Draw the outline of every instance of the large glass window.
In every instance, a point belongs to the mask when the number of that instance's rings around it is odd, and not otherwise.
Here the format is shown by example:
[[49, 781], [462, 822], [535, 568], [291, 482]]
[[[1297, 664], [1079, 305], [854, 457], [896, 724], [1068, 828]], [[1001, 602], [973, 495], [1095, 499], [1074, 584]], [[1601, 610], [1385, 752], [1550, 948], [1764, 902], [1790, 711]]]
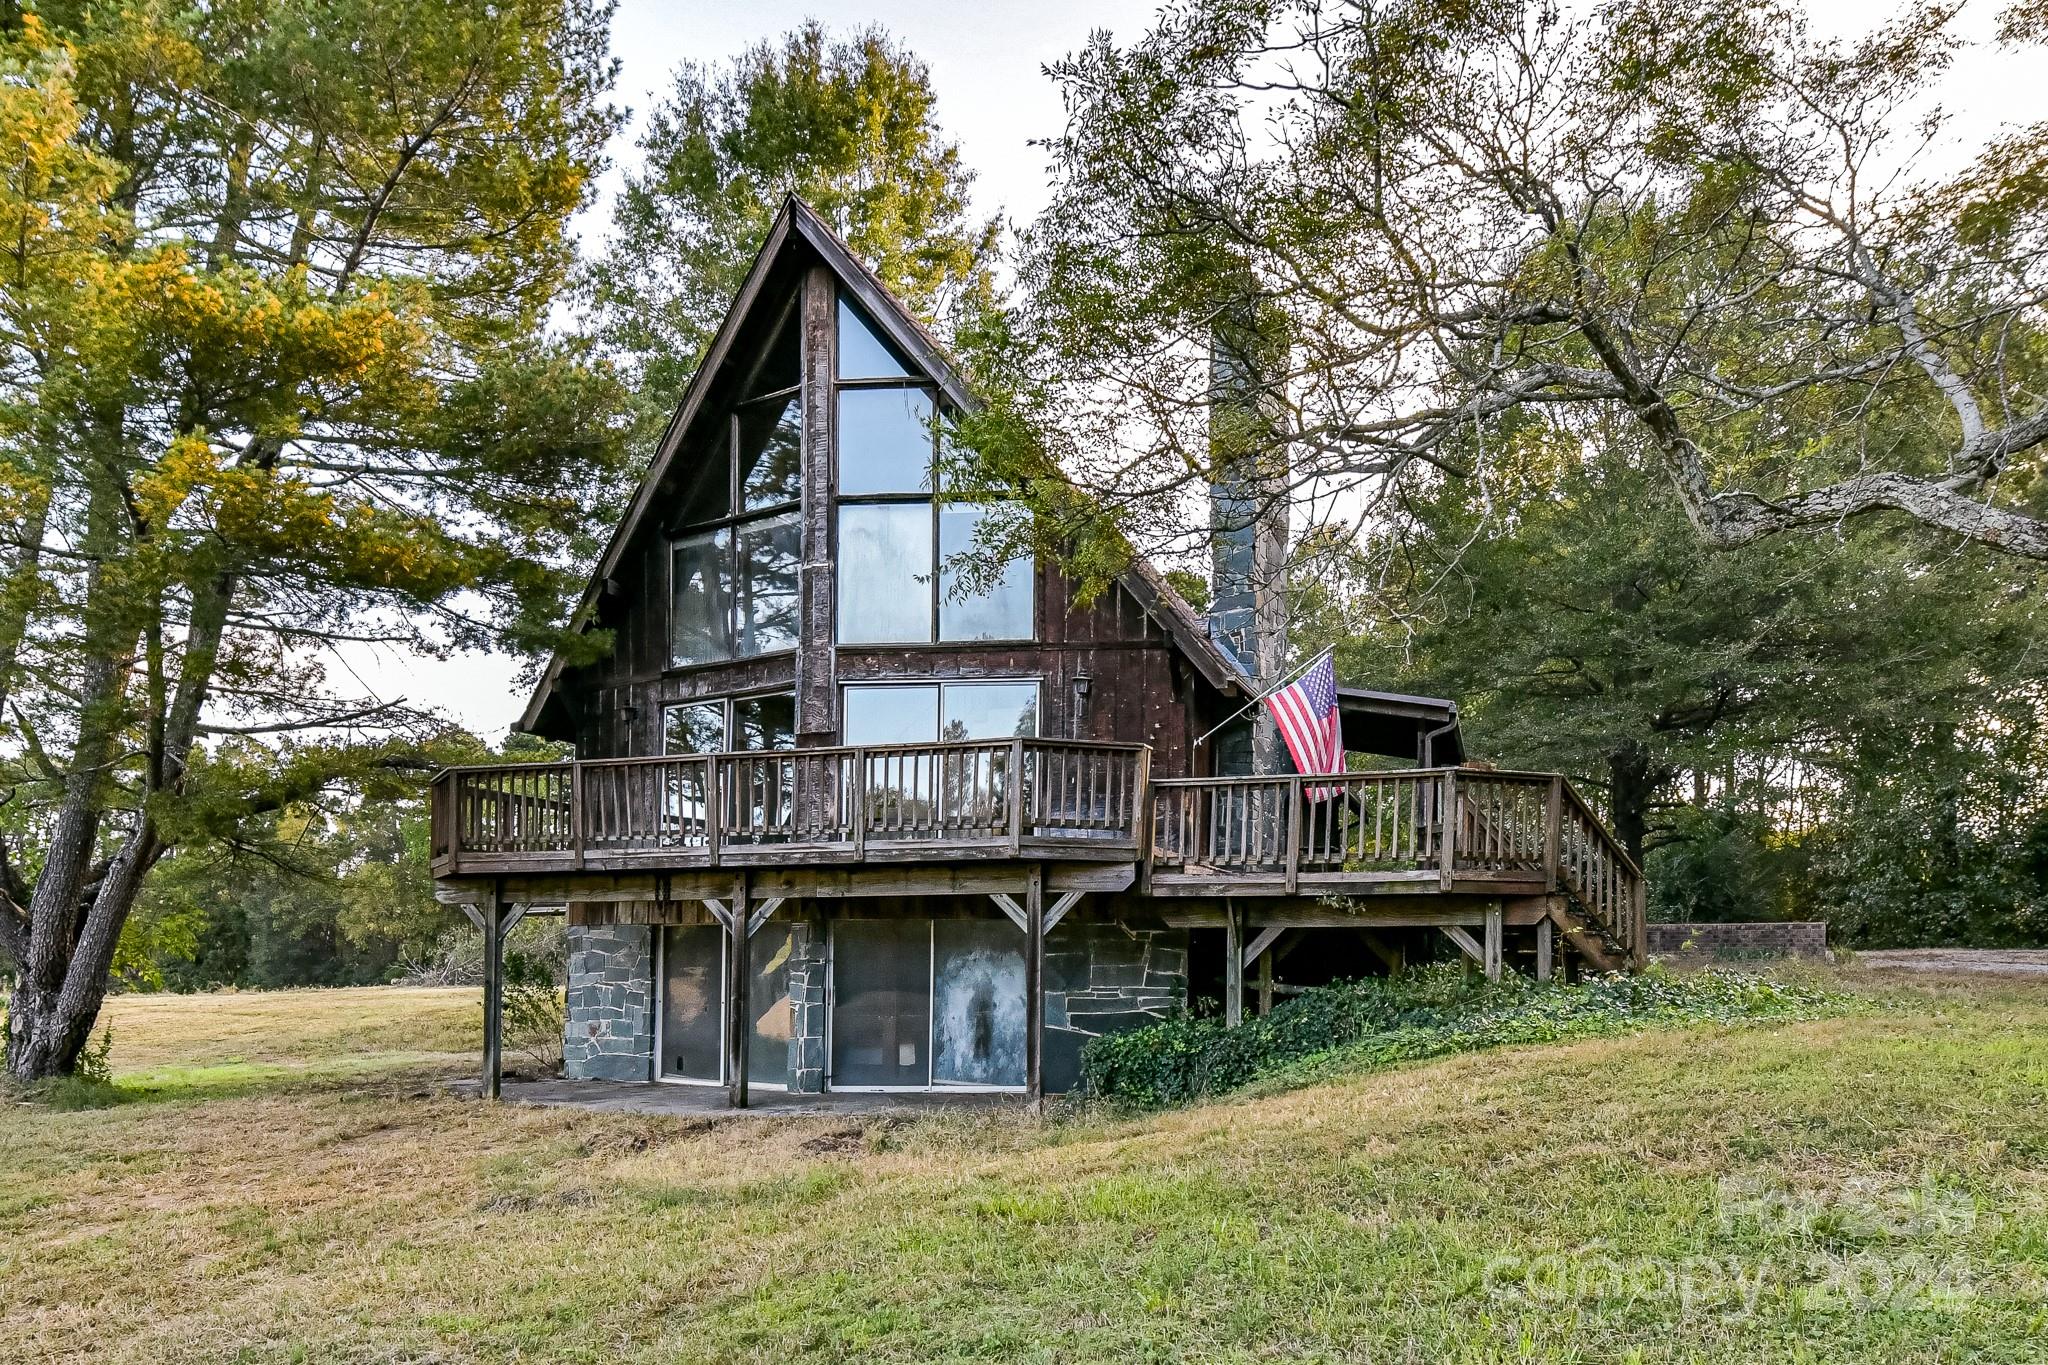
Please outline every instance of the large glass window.
[[660, 1023], [660, 1072], [661, 1076], [717, 1083], [723, 1079], [724, 1034], [723, 1019], [725, 932], [720, 926], [709, 926], [672, 926], [662, 930], [662, 967], [663, 989]]
[[978, 531], [990, 507], [974, 504], [942, 505], [939, 512], [939, 639], [949, 641], [1002, 640], [1030, 637], [1032, 626], [1034, 584], [1031, 559], [1026, 555], [1009, 559], [993, 582], [980, 593], [965, 594], [956, 565], [974, 548]]
[[831, 1084], [837, 1088], [921, 1089], [943, 1087], [1019, 1088], [1025, 1083], [1026, 1007], [1023, 935], [1007, 920], [896, 920], [878, 921], [841, 920], [833, 926]]
[[1038, 734], [1038, 685], [1034, 681], [993, 683], [901, 684], [848, 685], [843, 691], [843, 742], [849, 745], [879, 745], [1004, 739]]
[[796, 645], [797, 589], [801, 552], [798, 506], [801, 498], [802, 414], [794, 323], [786, 319], [767, 351], [751, 393], [762, 395], [736, 405], [705, 448], [697, 481], [685, 496], [673, 547], [671, 666], [685, 667], [789, 650]]
[[672, 704], [663, 708], [664, 754], [689, 755], [725, 752], [784, 750], [794, 748], [795, 714], [794, 693], [771, 693], [737, 698]]
[[839, 592], [839, 639], [846, 643], [924, 641], [931, 639], [934, 602], [930, 557], [930, 514], [929, 503], [848, 504], [840, 509], [838, 570]]
[[[1017, 556], [988, 583], [983, 575], [962, 576], [957, 561], [974, 546], [987, 509], [974, 503], [948, 504], [935, 497], [941, 424], [931, 389], [911, 380], [896, 354], [879, 339], [872, 325], [842, 298], [840, 305], [840, 383], [837, 390], [838, 585], [838, 639], [843, 643], [929, 643], [935, 641], [1021, 640], [1033, 637], [1033, 585], [1031, 556]], [[969, 578], [981, 591], [966, 593]]]

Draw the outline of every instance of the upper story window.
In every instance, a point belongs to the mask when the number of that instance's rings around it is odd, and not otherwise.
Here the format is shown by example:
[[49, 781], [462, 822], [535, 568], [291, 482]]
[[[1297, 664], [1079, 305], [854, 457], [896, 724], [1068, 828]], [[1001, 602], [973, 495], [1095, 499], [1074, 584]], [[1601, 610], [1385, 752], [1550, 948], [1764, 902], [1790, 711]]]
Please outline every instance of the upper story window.
[[936, 391], [912, 375], [911, 367], [882, 339], [853, 305], [842, 297], [838, 309], [837, 451], [838, 639], [843, 643], [931, 643], [937, 641], [1025, 640], [1033, 637], [1033, 566], [1028, 554], [1008, 562], [986, 592], [964, 596], [952, 565], [973, 548], [987, 505], [944, 502], [937, 478], [941, 418]]
[[683, 667], [789, 650], [796, 645], [797, 588], [801, 546], [798, 510], [801, 492], [802, 427], [796, 325], [786, 317], [761, 358], [752, 382], [716, 432], [696, 483], [691, 487], [672, 547], [671, 666]]
[[851, 684], [843, 687], [843, 743], [854, 746], [945, 742], [954, 743], [1037, 735], [1039, 683], [1031, 680], [992, 682]]

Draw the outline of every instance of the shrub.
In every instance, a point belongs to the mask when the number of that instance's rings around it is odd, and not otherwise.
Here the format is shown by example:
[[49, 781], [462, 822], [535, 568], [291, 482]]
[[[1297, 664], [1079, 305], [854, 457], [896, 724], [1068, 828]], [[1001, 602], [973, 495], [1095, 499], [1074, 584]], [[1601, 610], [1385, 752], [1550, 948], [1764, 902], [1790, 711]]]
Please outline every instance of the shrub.
[[1660, 972], [1541, 984], [1515, 976], [1496, 984], [1468, 978], [1459, 966], [1445, 966], [1398, 979], [1365, 979], [1309, 990], [1270, 1013], [1230, 1029], [1213, 1019], [1183, 1019], [1090, 1041], [1082, 1055], [1085, 1092], [1145, 1105], [1168, 1105], [1235, 1090], [1261, 1077], [1312, 1061], [1362, 1068], [1480, 1048], [1620, 1033], [1652, 1025], [1818, 1015], [1848, 1007], [1846, 996], [1753, 974], [1708, 970], [1679, 977]]

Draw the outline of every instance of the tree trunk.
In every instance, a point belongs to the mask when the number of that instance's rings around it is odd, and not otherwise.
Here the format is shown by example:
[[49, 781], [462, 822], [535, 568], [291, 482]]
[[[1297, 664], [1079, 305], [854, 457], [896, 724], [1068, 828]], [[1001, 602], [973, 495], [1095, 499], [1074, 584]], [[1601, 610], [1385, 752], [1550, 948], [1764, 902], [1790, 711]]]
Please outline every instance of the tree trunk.
[[1611, 804], [1610, 817], [1613, 833], [1631, 859], [1640, 868], [1643, 864], [1649, 805], [1654, 793], [1649, 754], [1640, 743], [1630, 739], [1608, 754]]

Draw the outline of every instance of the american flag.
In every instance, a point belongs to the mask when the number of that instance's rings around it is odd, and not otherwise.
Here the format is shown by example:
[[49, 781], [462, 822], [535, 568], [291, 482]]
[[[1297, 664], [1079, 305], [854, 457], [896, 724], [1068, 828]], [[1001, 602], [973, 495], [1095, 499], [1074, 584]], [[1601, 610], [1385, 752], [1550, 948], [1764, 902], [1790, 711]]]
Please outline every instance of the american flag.
[[[1345, 769], [1332, 654], [1326, 651], [1292, 683], [1266, 696], [1265, 701], [1298, 771], [1305, 776], [1341, 774]], [[1323, 787], [1306, 793], [1312, 800], [1325, 800], [1336, 794], [1337, 788]]]

